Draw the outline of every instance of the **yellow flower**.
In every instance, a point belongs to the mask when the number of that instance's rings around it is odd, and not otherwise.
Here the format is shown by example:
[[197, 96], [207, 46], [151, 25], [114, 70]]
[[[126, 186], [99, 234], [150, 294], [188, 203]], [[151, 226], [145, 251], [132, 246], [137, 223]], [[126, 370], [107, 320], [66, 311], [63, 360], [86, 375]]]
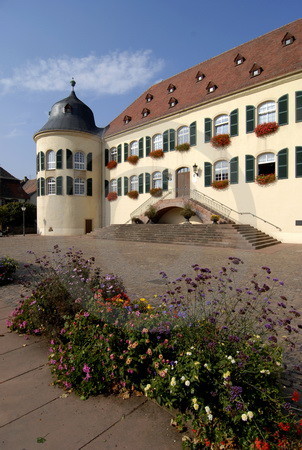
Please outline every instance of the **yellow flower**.
[[230, 371], [226, 371], [223, 375], [224, 380], [225, 379], [229, 377], [230, 377], [231, 374]]
[[141, 303], [142, 302], [146, 302], [147, 300], [144, 298], [140, 298]]

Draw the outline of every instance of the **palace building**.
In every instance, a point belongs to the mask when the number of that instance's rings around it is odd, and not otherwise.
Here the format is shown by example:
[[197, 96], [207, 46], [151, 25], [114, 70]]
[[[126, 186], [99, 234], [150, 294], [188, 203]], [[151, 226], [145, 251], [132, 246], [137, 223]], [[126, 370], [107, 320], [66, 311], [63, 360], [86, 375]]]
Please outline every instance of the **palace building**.
[[106, 127], [100, 128], [96, 126], [93, 113], [75, 94], [73, 81], [70, 95], [54, 104], [47, 122], [34, 136], [37, 151], [38, 219], [38, 233], [45, 235], [80, 235], [102, 227], [148, 220], [143, 214], [151, 204], [156, 206], [160, 223], [182, 223], [181, 209], [188, 200], [196, 213], [193, 224], [208, 223], [213, 212], [225, 220], [248, 224], [267, 233], [283, 242], [302, 243], [302, 59], [302, 18], [269, 33], [212, 58], [152, 86], [148, 89]]

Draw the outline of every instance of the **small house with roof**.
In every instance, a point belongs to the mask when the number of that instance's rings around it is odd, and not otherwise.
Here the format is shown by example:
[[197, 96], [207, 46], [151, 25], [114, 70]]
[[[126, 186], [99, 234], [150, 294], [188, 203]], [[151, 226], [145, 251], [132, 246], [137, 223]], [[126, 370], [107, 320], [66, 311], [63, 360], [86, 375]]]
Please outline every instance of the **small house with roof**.
[[16, 178], [0, 166], [0, 206], [4, 205], [11, 202], [19, 201], [23, 202], [28, 200], [29, 196], [22, 187], [20, 180]]

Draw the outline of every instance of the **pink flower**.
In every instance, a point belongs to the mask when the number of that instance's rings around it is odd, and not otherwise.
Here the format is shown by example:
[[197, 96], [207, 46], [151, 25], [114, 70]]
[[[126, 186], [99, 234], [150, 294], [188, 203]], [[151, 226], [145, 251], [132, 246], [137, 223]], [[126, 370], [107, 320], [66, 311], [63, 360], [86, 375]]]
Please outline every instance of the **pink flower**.
[[86, 363], [85, 363], [83, 367], [83, 372], [87, 374], [89, 374], [91, 369], [90, 368]]

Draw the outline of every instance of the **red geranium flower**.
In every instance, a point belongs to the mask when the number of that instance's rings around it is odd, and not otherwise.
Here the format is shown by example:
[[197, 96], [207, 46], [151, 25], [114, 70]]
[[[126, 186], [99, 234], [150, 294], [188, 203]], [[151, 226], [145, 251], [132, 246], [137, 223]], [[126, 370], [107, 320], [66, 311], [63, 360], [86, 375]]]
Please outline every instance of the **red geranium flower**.
[[299, 392], [295, 390], [292, 395], [291, 399], [293, 400], [291, 401], [298, 402], [300, 399], [300, 394]]
[[284, 431], [289, 431], [290, 429], [290, 424], [285, 423], [281, 422], [279, 423], [278, 424], [279, 428], [283, 430]]

